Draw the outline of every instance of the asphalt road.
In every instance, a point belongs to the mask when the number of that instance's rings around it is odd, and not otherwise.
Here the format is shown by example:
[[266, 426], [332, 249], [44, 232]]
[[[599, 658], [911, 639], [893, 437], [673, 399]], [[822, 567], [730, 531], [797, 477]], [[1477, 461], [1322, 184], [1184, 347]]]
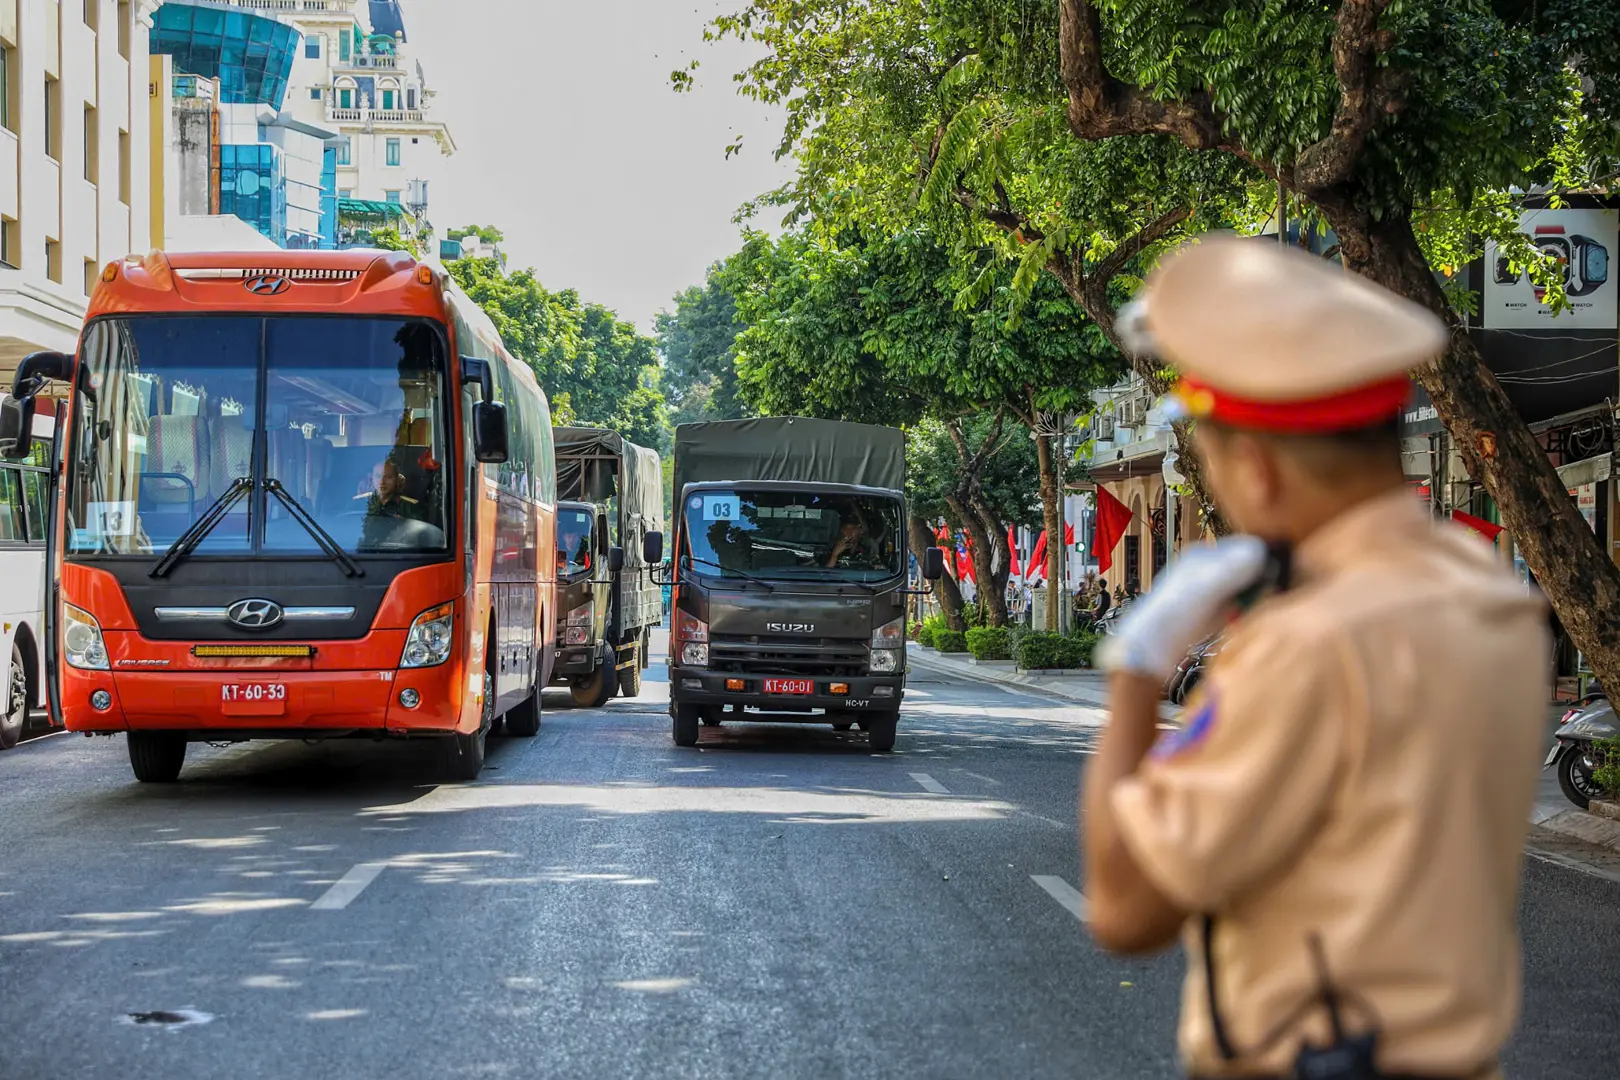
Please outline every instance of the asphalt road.
[[[1074, 834], [1077, 775], [1101, 720], [1096, 711], [924, 673], [913, 677], [896, 754], [871, 755], [858, 731], [745, 725], [706, 730], [697, 751], [670, 744], [662, 683], [650, 679], [643, 699], [572, 711], [552, 696], [537, 740], [492, 740], [489, 770], [475, 785], [434, 787], [430, 752], [421, 746], [254, 744], [222, 750], [194, 746], [180, 785], [142, 788], [130, 776], [122, 740], [51, 736], [0, 757], [0, 1079], [77, 1078], [754, 1077], [1176, 1077], [1172, 1040], [1182, 958], [1122, 962], [1099, 953], [1082, 931]], [[1532, 859], [1522, 908], [1528, 967], [1526, 1021], [1507, 1058], [1513, 1079], [1613, 1076], [1620, 1057], [1620, 884]]]

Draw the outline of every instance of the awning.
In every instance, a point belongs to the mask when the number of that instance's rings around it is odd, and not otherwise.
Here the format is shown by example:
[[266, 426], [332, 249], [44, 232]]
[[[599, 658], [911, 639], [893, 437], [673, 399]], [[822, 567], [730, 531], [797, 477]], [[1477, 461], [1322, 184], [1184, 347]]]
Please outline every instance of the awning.
[[365, 216], [390, 218], [407, 216], [405, 208], [398, 204], [382, 201], [351, 199], [339, 199], [338, 204], [338, 211], [340, 215], [361, 217]]
[[1611, 475], [1613, 454], [1606, 454], [1575, 462], [1559, 467], [1557, 471], [1561, 481], [1568, 487], [1575, 487], [1609, 479]]

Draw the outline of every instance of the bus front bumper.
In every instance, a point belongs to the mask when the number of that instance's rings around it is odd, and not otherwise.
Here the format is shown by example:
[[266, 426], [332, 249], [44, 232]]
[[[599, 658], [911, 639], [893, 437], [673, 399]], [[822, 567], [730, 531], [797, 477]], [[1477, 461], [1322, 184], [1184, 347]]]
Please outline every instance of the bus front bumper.
[[[290, 738], [308, 737], [321, 732], [373, 733], [378, 735], [447, 734], [456, 729], [465, 698], [448, 663], [435, 668], [350, 671], [88, 671], [64, 666], [62, 670], [62, 707], [67, 730], [79, 732], [183, 731], [201, 739], [215, 735], [227, 738], [234, 732], [283, 733]], [[416, 705], [407, 707], [408, 691], [414, 691]]]

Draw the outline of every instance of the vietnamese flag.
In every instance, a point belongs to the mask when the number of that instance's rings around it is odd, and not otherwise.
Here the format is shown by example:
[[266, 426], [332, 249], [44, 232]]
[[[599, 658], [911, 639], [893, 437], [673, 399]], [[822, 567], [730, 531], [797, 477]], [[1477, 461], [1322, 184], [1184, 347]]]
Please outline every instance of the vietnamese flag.
[[1504, 531], [1504, 527], [1465, 512], [1453, 510], [1451, 514], [1452, 519], [1458, 523], [1473, 529], [1483, 535], [1487, 540], [1494, 542], [1500, 533]]
[[1126, 529], [1134, 518], [1132, 511], [1104, 488], [1099, 485], [1096, 490], [1098, 517], [1091, 553], [1097, 560], [1100, 573], [1107, 573], [1112, 567], [1112, 552], [1123, 537]]
[[1029, 560], [1031, 574], [1038, 572], [1044, 573], [1046, 565], [1046, 556], [1048, 541], [1047, 532], [1043, 530], [1038, 539]]
[[1016, 537], [1013, 527], [1009, 525], [1007, 529], [1007, 539], [1010, 555], [1010, 575], [1015, 578], [1022, 576], [1019, 559], [1019, 554]]

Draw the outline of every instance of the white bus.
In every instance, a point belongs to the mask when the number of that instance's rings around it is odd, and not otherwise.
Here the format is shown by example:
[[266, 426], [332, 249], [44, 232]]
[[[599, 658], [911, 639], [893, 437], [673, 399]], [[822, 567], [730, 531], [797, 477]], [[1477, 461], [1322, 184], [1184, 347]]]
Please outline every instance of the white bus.
[[[0, 750], [12, 748], [25, 735], [36, 710], [45, 710], [43, 667], [46, 594], [46, 543], [51, 496], [50, 469], [53, 453], [54, 418], [42, 414], [35, 419], [35, 441], [29, 456], [20, 461], [0, 461], [0, 656], [7, 657], [4, 705], [0, 717]], [[49, 724], [47, 710], [39, 723]]]

